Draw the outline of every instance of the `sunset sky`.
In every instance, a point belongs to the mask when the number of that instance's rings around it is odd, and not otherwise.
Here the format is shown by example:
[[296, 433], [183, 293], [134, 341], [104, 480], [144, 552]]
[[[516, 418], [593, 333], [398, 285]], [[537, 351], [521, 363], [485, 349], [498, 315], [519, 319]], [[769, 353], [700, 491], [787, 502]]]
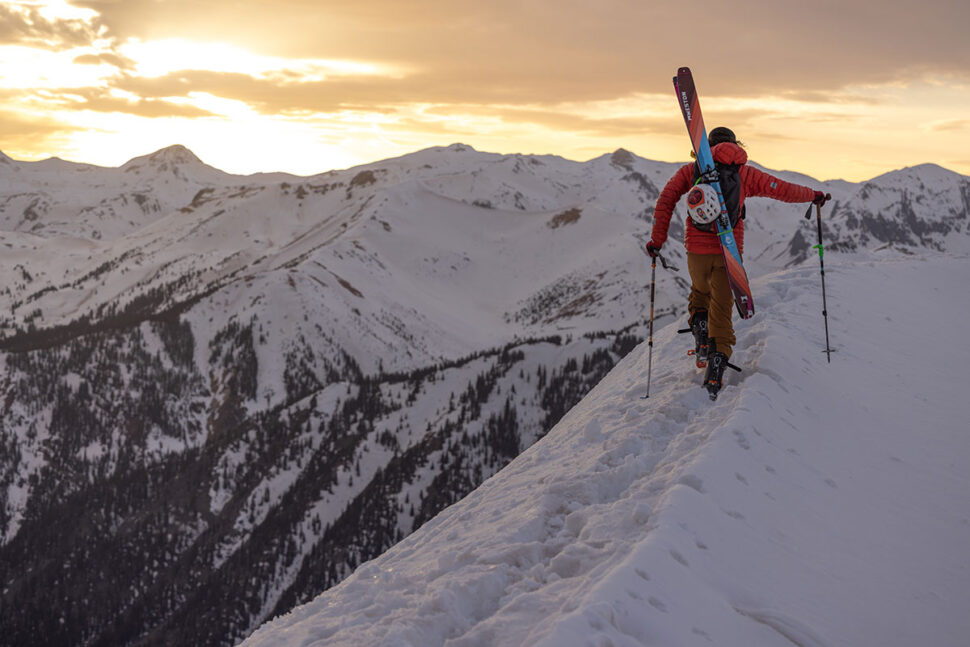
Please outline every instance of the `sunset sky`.
[[970, 3], [965, 0], [754, 0], [673, 2], [642, 0], [107, 0], [0, 1], [0, 150], [18, 160], [58, 157], [112, 167], [171, 144], [184, 144], [209, 164], [230, 172], [285, 171], [307, 175], [396, 156], [424, 148], [461, 142], [489, 152], [553, 154], [583, 161], [622, 147], [650, 160], [683, 161], [690, 147], [670, 80], [680, 65], [692, 67], [708, 127], [728, 125], [742, 138], [752, 159], [772, 169], [797, 170], [821, 179], [864, 180], [890, 170], [930, 161], [970, 175]]

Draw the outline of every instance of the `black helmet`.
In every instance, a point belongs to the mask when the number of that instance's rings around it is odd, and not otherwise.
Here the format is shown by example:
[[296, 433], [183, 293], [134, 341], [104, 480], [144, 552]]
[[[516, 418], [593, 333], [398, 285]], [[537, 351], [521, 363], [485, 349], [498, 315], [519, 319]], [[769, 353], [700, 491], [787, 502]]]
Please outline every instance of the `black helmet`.
[[709, 144], [712, 148], [718, 144], [728, 142], [737, 144], [738, 143], [734, 132], [728, 128], [724, 127], [715, 127], [709, 134], [708, 138]]

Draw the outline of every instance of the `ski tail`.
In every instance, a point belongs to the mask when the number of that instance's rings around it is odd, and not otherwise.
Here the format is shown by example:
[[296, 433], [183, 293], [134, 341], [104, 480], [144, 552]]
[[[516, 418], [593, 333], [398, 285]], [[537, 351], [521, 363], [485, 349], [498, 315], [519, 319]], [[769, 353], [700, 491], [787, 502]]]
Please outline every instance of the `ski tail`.
[[750, 318], [754, 313], [753, 298], [746, 273], [738, 257], [729, 252], [727, 248], [722, 248], [724, 255], [725, 265], [739, 315], [744, 319]]

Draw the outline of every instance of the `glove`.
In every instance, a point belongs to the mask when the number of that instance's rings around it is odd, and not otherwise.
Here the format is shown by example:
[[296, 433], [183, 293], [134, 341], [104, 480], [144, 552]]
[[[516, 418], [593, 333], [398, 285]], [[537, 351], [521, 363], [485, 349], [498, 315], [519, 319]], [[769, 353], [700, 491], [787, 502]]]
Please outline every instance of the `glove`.
[[652, 258], [657, 258], [661, 249], [662, 245], [658, 245], [651, 241], [646, 244], [646, 250], [648, 255]]
[[831, 199], [831, 195], [820, 191], [814, 191], [814, 197], [811, 203], [821, 206], [825, 205], [825, 202]]

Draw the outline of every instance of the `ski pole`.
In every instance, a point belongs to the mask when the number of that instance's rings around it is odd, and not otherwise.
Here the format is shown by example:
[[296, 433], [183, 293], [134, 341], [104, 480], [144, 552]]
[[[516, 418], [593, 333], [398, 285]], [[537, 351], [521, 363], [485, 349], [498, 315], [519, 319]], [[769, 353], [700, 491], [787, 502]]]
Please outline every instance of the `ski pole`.
[[668, 264], [665, 258], [658, 252], [651, 256], [651, 278], [650, 301], [649, 335], [648, 344], [648, 377], [646, 389], [646, 394], [642, 399], [649, 398], [650, 386], [652, 371], [652, 360], [653, 342], [654, 320], [655, 288], [656, 280], [656, 262], [658, 257], [664, 269], [676, 271], [676, 268]]
[[648, 347], [648, 375], [645, 398], [649, 398], [652, 369], [653, 335], [654, 327], [654, 314], [655, 292], [656, 270], [656, 257], [652, 257], [651, 264], [651, 279], [650, 302], [649, 334]]
[[806, 213], [806, 219], [811, 219], [812, 206], [816, 207], [817, 226], [818, 244], [813, 248], [818, 249], [820, 264], [823, 304], [823, 315], [825, 326], [826, 344], [826, 348], [823, 352], [827, 353], [827, 362], [831, 363], [831, 353], [836, 351], [830, 348], [828, 323], [827, 318], [827, 306], [825, 284], [825, 278], [823, 252], [821, 210], [822, 204], [831, 199], [831, 195], [827, 194], [821, 204], [816, 203], [810, 205]]

